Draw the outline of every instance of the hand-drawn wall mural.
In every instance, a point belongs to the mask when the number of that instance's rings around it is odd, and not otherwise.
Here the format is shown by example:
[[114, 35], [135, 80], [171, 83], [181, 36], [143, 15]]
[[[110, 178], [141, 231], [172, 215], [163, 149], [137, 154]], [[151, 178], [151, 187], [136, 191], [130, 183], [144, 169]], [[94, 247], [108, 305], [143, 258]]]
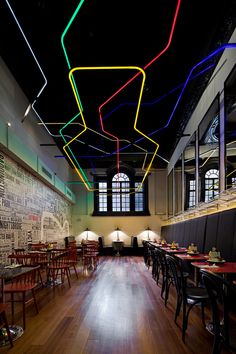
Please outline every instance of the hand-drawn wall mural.
[[15, 248], [27, 248], [28, 243], [33, 242], [44, 242], [57, 241], [59, 244], [64, 245], [64, 237], [70, 235], [71, 221], [71, 206], [69, 202], [49, 187], [3, 153], [0, 151], [0, 262], [4, 263], [8, 254]]

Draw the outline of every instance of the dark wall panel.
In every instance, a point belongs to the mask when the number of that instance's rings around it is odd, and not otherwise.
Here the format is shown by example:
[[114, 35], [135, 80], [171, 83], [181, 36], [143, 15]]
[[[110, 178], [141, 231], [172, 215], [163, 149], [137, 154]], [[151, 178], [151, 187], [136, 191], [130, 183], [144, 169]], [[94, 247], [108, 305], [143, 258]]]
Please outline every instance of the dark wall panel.
[[176, 230], [175, 234], [175, 238], [172, 240], [180, 244], [181, 246], [184, 235], [184, 222], [180, 222], [180, 223], [175, 224], [175, 230]]
[[217, 249], [221, 252], [221, 256], [226, 260], [228, 261], [232, 261], [233, 255], [234, 233], [235, 224], [236, 210], [234, 209], [230, 209], [232, 210], [227, 210], [223, 212], [219, 213], [218, 227], [217, 234], [217, 238], [216, 245]]
[[184, 247], [188, 247], [191, 242], [191, 236], [190, 232], [191, 228], [190, 229], [191, 224], [191, 220], [187, 220], [185, 223], [184, 230], [184, 237], [182, 243], [180, 245]]
[[205, 216], [195, 219], [197, 224], [195, 225], [196, 229], [195, 237], [193, 242], [197, 245], [198, 249], [199, 252], [203, 252], [204, 250], [205, 232], [206, 224], [207, 217]]
[[204, 249], [204, 253], [209, 253], [209, 251], [213, 248], [211, 247], [216, 247], [217, 235], [218, 221], [219, 217], [219, 213], [215, 213], [217, 214], [212, 214], [207, 216], [205, 234], [205, 240]]
[[179, 243], [180, 246], [187, 247], [192, 243], [197, 245], [199, 252], [208, 253], [214, 246], [221, 252], [221, 256], [228, 261], [236, 261], [236, 208], [232, 209], [209, 215], [166, 226], [161, 228], [161, 237], [166, 239], [169, 242], [175, 241]]

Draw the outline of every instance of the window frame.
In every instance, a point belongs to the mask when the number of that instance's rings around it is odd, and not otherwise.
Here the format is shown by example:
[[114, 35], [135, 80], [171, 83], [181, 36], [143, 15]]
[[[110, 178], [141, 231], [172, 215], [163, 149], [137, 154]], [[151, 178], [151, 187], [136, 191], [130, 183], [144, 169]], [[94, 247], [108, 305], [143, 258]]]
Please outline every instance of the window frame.
[[[94, 207], [93, 216], [148, 216], [150, 215], [148, 203], [148, 178], [144, 181], [143, 186], [143, 191], [141, 192], [137, 191], [136, 193], [129, 193], [130, 199], [130, 211], [112, 211], [112, 193], [108, 192], [112, 190], [112, 182], [113, 177], [117, 174], [117, 170], [112, 169], [105, 175], [94, 175], [95, 190], [94, 193]], [[100, 182], [107, 182], [107, 191], [108, 189], [107, 198], [107, 211], [99, 211], [99, 196], [100, 194], [98, 188]], [[136, 174], [131, 170], [122, 168], [119, 172], [125, 174], [129, 177], [130, 189], [133, 191], [135, 188], [135, 183], [142, 183], [143, 176], [134, 175]], [[143, 193], [143, 211], [135, 211], [135, 197], [138, 193]]]

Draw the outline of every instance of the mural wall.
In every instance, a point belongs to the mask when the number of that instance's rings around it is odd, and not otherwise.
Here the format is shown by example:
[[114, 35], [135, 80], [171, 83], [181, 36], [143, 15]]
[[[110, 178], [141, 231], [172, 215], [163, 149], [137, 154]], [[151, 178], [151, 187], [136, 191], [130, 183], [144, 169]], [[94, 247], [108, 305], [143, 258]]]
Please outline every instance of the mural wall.
[[15, 248], [27, 248], [28, 243], [33, 242], [44, 242], [57, 241], [60, 245], [64, 244], [64, 237], [70, 235], [71, 221], [71, 207], [70, 203], [26, 170], [0, 151], [0, 262], [4, 263], [8, 254]]

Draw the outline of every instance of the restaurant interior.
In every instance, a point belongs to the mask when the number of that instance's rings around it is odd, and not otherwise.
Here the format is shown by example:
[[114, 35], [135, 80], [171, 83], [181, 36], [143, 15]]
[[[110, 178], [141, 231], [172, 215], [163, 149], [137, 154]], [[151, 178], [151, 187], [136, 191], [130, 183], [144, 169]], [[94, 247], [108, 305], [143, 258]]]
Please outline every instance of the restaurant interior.
[[202, 0], [190, 5], [186, 0], [148, 1], [141, 6], [123, 0], [116, 4], [107, 0], [98, 1], [32, 0], [1, 0], [2, 38], [0, 64], [0, 183], [0, 353], [67, 354], [192, 354], [203, 353], [224, 354], [236, 352], [236, 156], [234, 123], [236, 128], [236, 0], [208, 0], [208, 5]]

